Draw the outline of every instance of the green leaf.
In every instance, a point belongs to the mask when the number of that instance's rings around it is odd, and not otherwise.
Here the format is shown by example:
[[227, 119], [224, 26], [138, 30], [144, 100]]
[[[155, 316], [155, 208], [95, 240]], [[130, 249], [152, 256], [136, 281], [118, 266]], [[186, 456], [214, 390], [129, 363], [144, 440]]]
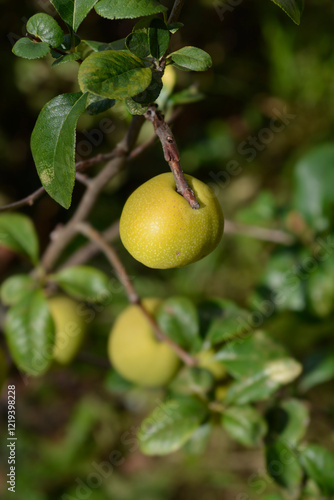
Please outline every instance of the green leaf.
[[17, 41], [13, 47], [12, 52], [17, 56], [28, 59], [37, 59], [41, 58], [45, 56], [49, 53], [50, 49], [49, 45], [45, 42], [35, 42], [26, 37], [23, 37]]
[[148, 107], [148, 105], [143, 105], [134, 101], [133, 98], [127, 98], [125, 101], [125, 103], [126, 107], [130, 114], [135, 115], [142, 115], [147, 111]]
[[135, 18], [164, 12], [168, 9], [155, 0], [113, 0], [112, 2], [109, 0], [101, 0], [95, 7], [96, 12], [101, 16], [110, 19], [116, 19]]
[[37, 235], [31, 219], [24, 215], [17, 213], [0, 214], [0, 244], [14, 251], [28, 256], [35, 265], [38, 261], [39, 251], [39, 245]]
[[303, 11], [304, 4], [304, 0], [272, 0], [275, 4], [279, 6], [298, 26], [300, 23], [301, 15]]
[[58, 12], [61, 18], [76, 32], [82, 22], [97, 2], [99, 0], [51, 0], [51, 2], [54, 6]]
[[191, 437], [185, 444], [183, 448], [186, 453], [193, 455], [202, 455], [207, 447], [211, 434], [212, 430], [212, 426], [211, 422], [206, 422], [198, 427], [195, 431]]
[[212, 345], [238, 337], [243, 335], [252, 329], [251, 322], [250, 323], [251, 316], [249, 312], [239, 307], [238, 305], [231, 301], [219, 299], [214, 299], [201, 302], [199, 305], [199, 312], [201, 323], [201, 329], [202, 335]]
[[78, 93], [66, 94], [60, 95], [54, 98], [45, 105], [40, 113], [31, 136], [31, 147], [32, 153], [41, 182], [49, 195], [65, 208], [69, 208], [75, 180], [75, 133], [77, 121], [79, 117], [85, 110], [87, 96], [78, 91]]
[[278, 438], [291, 446], [296, 446], [304, 436], [309, 423], [309, 412], [307, 406], [302, 402], [296, 399], [291, 398], [281, 402], [276, 406], [269, 409], [266, 416], [269, 425], [268, 440], [270, 441], [274, 441]]
[[146, 105], [154, 102], [159, 96], [163, 86], [162, 80], [160, 75], [156, 72], [152, 70], [152, 79], [150, 85], [142, 92], [134, 96], [133, 95], [133, 100], [139, 104]]
[[80, 53], [76, 52], [77, 53], [70, 53], [59, 57], [53, 62], [52, 66], [57, 66], [57, 65], [69, 62], [78, 60], [82, 58], [82, 56]]
[[115, 105], [116, 101], [113, 99], [109, 99], [98, 96], [90, 93], [88, 96], [87, 103], [87, 107], [86, 109], [87, 113], [91, 115], [95, 115], [106, 111]]
[[223, 362], [229, 374], [236, 378], [246, 377], [265, 369], [268, 362], [281, 359], [286, 356], [286, 351], [282, 346], [271, 339], [269, 335], [262, 331], [257, 331], [247, 337], [242, 339], [233, 341], [220, 349], [216, 355], [216, 359]]
[[169, 390], [173, 393], [181, 395], [198, 395], [203, 396], [211, 390], [213, 386], [215, 381], [212, 373], [206, 369], [201, 368], [197, 367], [185, 367], [179, 371], [169, 386]]
[[35, 283], [33, 279], [29, 275], [23, 274], [18, 274], [10, 277], [2, 283], [0, 291], [1, 300], [5, 305], [10, 306], [14, 305], [22, 300], [25, 295], [29, 293], [34, 289]]
[[334, 308], [334, 262], [326, 260], [325, 262], [319, 265], [313, 270], [306, 283], [306, 291], [309, 304], [312, 313], [321, 318], [324, 318], [330, 315]]
[[82, 42], [89, 46], [94, 52], [99, 52], [107, 50], [122, 50], [126, 49], [126, 40], [127, 39], [123, 38], [109, 43], [104, 43], [97, 41], [83, 40]]
[[46, 371], [52, 360], [52, 354], [54, 342], [54, 323], [51, 316], [47, 302], [41, 290], [35, 290], [31, 294], [25, 295], [21, 301], [9, 310], [6, 319], [4, 329], [9, 349], [14, 361], [19, 369], [31, 375], [39, 375]]
[[169, 24], [167, 27], [169, 31], [173, 34], [177, 32], [178, 30], [184, 26], [184, 24], [180, 22], [174, 22], [176, 23]]
[[157, 314], [156, 319], [160, 327], [168, 336], [185, 349], [192, 351], [197, 351], [201, 344], [201, 340], [199, 334], [199, 324], [197, 311], [193, 303], [185, 297], [171, 297], [163, 302]]
[[191, 398], [174, 399], [163, 403], [150, 414], [142, 423], [138, 435], [140, 447], [141, 451], [148, 455], [165, 455], [180, 449], [191, 437], [203, 421], [207, 415], [207, 409], [205, 404], [198, 400]]
[[100, 96], [112, 99], [123, 99], [134, 96], [147, 88], [151, 82], [152, 76], [150, 68], [146, 67], [138, 57], [125, 51], [106, 50], [106, 51], [92, 53], [82, 63], [79, 70], [79, 82], [81, 90], [84, 92], [88, 91]]
[[300, 390], [304, 392], [317, 385], [321, 384], [330, 380], [334, 378], [334, 353], [332, 352], [322, 351], [324, 352], [320, 352], [314, 353], [306, 360], [305, 367], [305, 373], [302, 378], [299, 386]]
[[229, 386], [225, 400], [225, 404], [246, 404], [250, 402], [263, 400], [267, 398], [277, 390], [281, 385], [288, 384], [300, 375], [302, 368], [300, 364], [292, 358], [283, 358], [266, 363], [262, 369], [253, 373], [234, 382]]
[[146, 32], [137, 31], [129, 34], [126, 39], [126, 45], [129, 50], [134, 54], [140, 58], [146, 58], [150, 53], [150, 49], [148, 43], [148, 37]]
[[190, 46], [186, 46], [172, 53], [168, 57], [176, 64], [179, 69], [182, 69], [196, 71], [205, 71], [209, 69], [212, 65], [212, 61], [210, 55], [201, 49], [194, 47]]
[[170, 34], [168, 29], [165, 23], [160, 19], [153, 19], [148, 30], [148, 36], [150, 52], [153, 57], [159, 60], [163, 56], [167, 50], [169, 46], [170, 38]]
[[59, 284], [59, 286], [69, 294], [76, 298], [95, 303], [106, 302], [110, 297], [110, 283], [106, 274], [99, 270], [89, 266], [77, 266], [65, 268], [56, 274], [52, 275], [52, 280]]
[[29, 33], [39, 38], [42, 42], [46, 42], [49, 46], [54, 47], [58, 47], [62, 43], [63, 39], [63, 32], [61, 28], [57, 22], [50, 15], [43, 13], [38, 13], [33, 16], [28, 20], [26, 28]]
[[315, 230], [322, 231], [328, 228], [333, 220], [334, 194], [332, 187], [334, 183], [334, 145], [330, 143], [314, 147], [301, 158], [296, 165], [294, 170], [295, 190], [293, 202], [296, 209]]
[[267, 428], [266, 422], [258, 411], [251, 406], [232, 406], [224, 410], [224, 414], [222, 416], [222, 424], [223, 426], [230, 436], [242, 444], [250, 447], [259, 445], [266, 432]]
[[280, 440], [277, 441], [267, 446], [266, 451], [266, 460], [268, 473], [276, 482], [278, 484], [290, 490], [295, 490], [301, 483], [303, 474], [296, 455], [293, 450]]
[[299, 459], [302, 466], [305, 470], [310, 478], [317, 483], [324, 495], [330, 495], [334, 493], [334, 454], [319, 445], [309, 444], [300, 449]]
[[178, 105], [187, 104], [200, 101], [204, 99], [205, 98], [204, 94], [200, 93], [198, 89], [197, 85], [191, 85], [190, 87], [181, 91], [176, 93], [169, 97], [168, 102], [169, 103], [174, 106]]

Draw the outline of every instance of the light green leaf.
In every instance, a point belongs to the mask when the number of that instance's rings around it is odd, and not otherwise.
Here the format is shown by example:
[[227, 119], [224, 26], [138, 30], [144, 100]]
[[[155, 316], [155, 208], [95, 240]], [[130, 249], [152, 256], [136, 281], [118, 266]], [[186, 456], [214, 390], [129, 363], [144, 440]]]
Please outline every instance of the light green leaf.
[[179, 69], [182, 69], [196, 71], [205, 71], [209, 69], [212, 65], [212, 61], [210, 55], [201, 49], [194, 47], [190, 46], [186, 46], [172, 53], [168, 57], [176, 64]]
[[201, 340], [199, 334], [199, 323], [197, 311], [193, 303], [185, 297], [171, 297], [163, 302], [163, 303], [159, 309], [156, 319], [161, 329], [172, 339], [184, 348], [190, 351], [197, 351], [201, 344]]
[[36, 290], [31, 293], [24, 296], [22, 300], [8, 311], [5, 323], [4, 329], [9, 349], [14, 360], [19, 369], [30, 375], [39, 375], [46, 371], [52, 361], [54, 340], [54, 323], [52, 319], [46, 299], [41, 290]]
[[185, 444], [183, 448], [186, 453], [193, 455], [202, 455], [205, 451], [207, 447], [211, 435], [212, 429], [212, 422], [206, 422], [198, 427], [195, 431], [191, 437]]
[[135, 18], [164, 12], [168, 9], [155, 0], [102, 0], [95, 7], [96, 12], [103, 17], [110, 19], [114, 19]]
[[322, 351], [324, 352], [317, 352], [311, 355], [309, 359], [306, 360], [305, 369], [305, 373], [302, 378], [299, 386], [300, 390], [304, 392], [317, 385], [328, 381], [334, 378], [334, 352]]
[[76, 32], [81, 23], [85, 18], [97, 2], [99, 0], [51, 0], [51, 2], [54, 6], [63, 20]]
[[251, 447], [259, 445], [266, 432], [267, 428], [266, 422], [258, 411], [253, 406], [232, 406], [224, 410], [221, 421], [224, 428], [230, 435], [232, 437], [243, 445]]
[[304, 0], [272, 0], [275, 4], [279, 6], [298, 26], [300, 23], [301, 15], [303, 11], [304, 5]]
[[276, 482], [278, 484], [290, 490], [297, 489], [301, 482], [303, 474], [295, 452], [282, 441], [278, 440], [273, 443], [268, 445], [266, 451], [266, 460], [268, 473]]
[[26, 28], [29, 33], [39, 38], [42, 42], [46, 42], [49, 46], [54, 47], [58, 47], [62, 43], [63, 39], [63, 32], [61, 28], [57, 22], [50, 15], [43, 13], [38, 13], [33, 16], [28, 20]]
[[128, 52], [124, 51], [107, 50], [100, 52], [94, 52], [85, 59], [81, 65], [79, 71], [79, 82], [81, 90], [84, 92], [88, 91], [100, 96], [112, 99], [123, 99], [134, 96], [147, 88], [151, 82], [152, 76], [150, 68], [146, 67], [138, 57]]
[[26, 37], [23, 37], [16, 42], [12, 50], [13, 53], [17, 56], [28, 59], [37, 59], [41, 58], [45, 56], [49, 53], [50, 49], [49, 45], [45, 42], [35, 42]]
[[317, 483], [324, 495], [330, 495], [334, 494], [334, 454], [321, 446], [313, 444], [309, 444], [300, 449], [299, 459], [301, 464], [311, 479]]
[[301, 401], [292, 398], [284, 400], [277, 405], [273, 407], [268, 411], [266, 416], [269, 426], [269, 431], [268, 435], [270, 440], [273, 441], [278, 438], [292, 446], [296, 446], [303, 437], [309, 423], [309, 412], [307, 406]]
[[83, 55], [77, 52], [75, 53], [70, 53], [59, 57], [53, 62], [52, 66], [57, 66], [57, 65], [69, 62], [74, 61], [81, 59], [82, 56]]
[[169, 386], [169, 390], [173, 393], [181, 395], [199, 395], [203, 396], [207, 393], [213, 388], [215, 381], [212, 373], [206, 369], [204, 369], [197, 367], [185, 367], [180, 370], [172, 381]]
[[294, 170], [295, 190], [293, 202], [296, 210], [300, 212], [307, 222], [315, 229], [321, 231], [328, 229], [333, 220], [334, 192], [332, 188], [334, 181], [334, 145], [331, 143], [317, 146], [308, 151], [297, 163]]
[[34, 289], [35, 283], [33, 279], [29, 275], [23, 274], [18, 274], [10, 277], [2, 283], [0, 291], [1, 300], [5, 305], [10, 306], [14, 305], [22, 300], [25, 295], [29, 293]]
[[207, 414], [207, 409], [206, 405], [197, 399], [190, 398], [174, 399], [163, 403], [150, 414], [142, 423], [138, 435], [141, 451], [148, 455], [165, 455], [180, 449], [191, 437], [198, 428], [205, 418]]
[[204, 99], [205, 98], [204, 94], [200, 93], [198, 89], [197, 85], [191, 85], [190, 87], [181, 91], [176, 93], [169, 97], [168, 102], [174, 106], [178, 105], [187, 104], [200, 101]]
[[65, 208], [69, 208], [71, 200], [75, 179], [75, 133], [77, 121], [79, 117], [85, 110], [87, 96], [78, 91], [78, 93], [66, 94], [60, 95], [54, 98], [45, 105], [40, 113], [31, 136], [31, 147], [32, 153], [41, 182], [49, 195]]
[[168, 29], [164, 22], [160, 19], [153, 19], [148, 30], [148, 36], [150, 51], [151, 55], [158, 60], [164, 55], [168, 48], [170, 39], [170, 34]]
[[0, 214], [0, 244], [16, 252], [21, 253], [29, 257], [34, 264], [38, 263], [39, 249], [39, 245], [37, 235], [31, 219], [23, 214], [15, 213]]
[[148, 105], [143, 105], [133, 100], [134, 99], [130, 97], [126, 99], [125, 98], [125, 103], [126, 107], [130, 114], [135, 115], [142, 115], [147, 111], [148, 107]]
[[60, 271], [56, 274], [52, 275], [52, 280], [54, 281], [70, 295], [76, 298], [95, 303], [104, 302], [110, 299], [110, 283], [106, 274], [99, 270], [89, 266], [76, 266], [66, 268]]

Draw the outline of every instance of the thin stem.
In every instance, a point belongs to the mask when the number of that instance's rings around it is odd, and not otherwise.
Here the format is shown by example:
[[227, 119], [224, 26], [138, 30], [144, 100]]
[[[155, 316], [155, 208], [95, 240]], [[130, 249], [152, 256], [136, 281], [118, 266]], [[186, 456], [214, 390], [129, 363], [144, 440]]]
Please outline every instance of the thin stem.
[[25, 206], [32, 206], [36, 200], [40, 198], [45, 192], [45, 191], [44, 187], [41, 187], [26, 197], [20, 200], [0, 207], [0, 212], [8, 211], [11, 210], [19, 208]]
[[227, 234], [234, 234], [246, 236], [265, 241], [267, 241], [284, 245], [289, 246], [293, 245], [296, 241], [294, 237], [288, 233], [284, 231], [275, 229], [269, 229], [257, 226], [247, 225], [235, 222], [229, 220], [225, 220], [225, 224], [224, 231]]
[[168, 25], [177, 21], [179, 17], [183, 6], [185, 2], [185, 0], [175, 0], [174, 3], [172, 10], [168, 19]]
[[123, 264], [119, 258], [114, 248], [104, 240], [101, 234], [93, 228], [90, 224], [81, 222], [76, 227], [77, 231], [84, 235], [98, 246], [105, 255], [114, 269], [120, 281], [124, 287], [130, 303], [138, 305], [145, 316], [151, 325], [159, 341], [166, 342], [183, 361], [183, 362], [189, 366], [193, 366], [196, 364], [196, 360], [185, 351], [162, 331], [155, 320], [147, 311], [144, 307], [139, 296], [136, 291], [126, 270]]
[[152, 122], [156, 134], [159, 138], [161, 142], [165, 159], [168, 163], [175, 179], [176, 187], [177, 192], [184, 197], [193, 209], [198, 209], [200, 206], [193, 191], [188, 184], [182, 170], [180, 163], [180, 155], [174, 137], [168, 124], [164, 119], [163, 115], [158, 111], [156, 105], [150, 105], [144, 116], [147, 119]]

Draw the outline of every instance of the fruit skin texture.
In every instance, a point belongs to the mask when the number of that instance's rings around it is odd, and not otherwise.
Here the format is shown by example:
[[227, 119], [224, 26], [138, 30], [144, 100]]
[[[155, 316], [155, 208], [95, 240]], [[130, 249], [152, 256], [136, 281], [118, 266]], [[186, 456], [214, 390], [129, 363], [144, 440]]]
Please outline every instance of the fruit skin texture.
[[124, 246], [134, 258], [148, 267], [160, 269], [166, 269], [184, 266], [195, 262], [206, 256], [216, 248], [222, 237], [224, 226], [224, 216], [218, 200], [212, 190], [205, 184], [191, 176], [185, 176], [188, 183], [193, 190], [200, 205], [200, 209], [192, 209], [187, 201], [176, 191], [174, 178], [172, 173], [164, 173], [151, 179], [139, 187], [128, 199], [124, 206], [120, 221], [120, 236]]
[[[158, 341], [150, 324], [140, 309], [137, 305], [130, 305], [119, 315], [115, 322], [109, 337], [108, 348], [108, 352], [110, 360], [116, 371], [126, 379], [138, 385], [149, 387], [158, 387], [166, 385], [176, 373], [180, 363], [178, 357], [174, 352], [166, 343]], [[143, 299], [143, 304], [146, 310], [152, 315], [156, 312], [162, 301], [154, 298]]]
[[80, 347], [86, 329], [86, 325], [82, 316], [79, 315], [78, 310], [78, 303], [66, 296], [60, 295], [49, 298], [48, 301], [49, 308], [55, 324], [55, 344], [53, 354], [54, 360], [61, 364], [65, 365], [71, 362]]
[[209, 349], [199, 353], [196, 357], [198, 361], [198, 366], [206, 369], [211, 372], [216, 380], [220, 380], [225, 377], [227, 373], [226, 369], [223, 364], [219, 361], [215, 360], [214, 357], [215, 353], [213, 349]]

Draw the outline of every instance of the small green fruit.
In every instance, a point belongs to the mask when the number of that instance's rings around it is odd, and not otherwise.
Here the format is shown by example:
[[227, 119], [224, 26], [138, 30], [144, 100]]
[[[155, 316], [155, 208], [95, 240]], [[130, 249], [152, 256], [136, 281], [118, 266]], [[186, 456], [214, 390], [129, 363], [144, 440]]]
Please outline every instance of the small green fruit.
[[134, 258], [148, 267], [162, 269], [181, 267], [195, 262], [203, 258], [215, 249], [220, 241], [223, 233], [224, 223], [223, 213], [219, 203], [213, 191], [205, 184], [189, 175], [185, 176], [188, 183], [193, 190], [200, 205], [200, 209], [192, 209], [189, 204], [176, 190], [174, 176], [170, 173], [164, 173], [151, 179], [139, 187], [128, 199], [124, 206], [120, 221], [120, 237], [125, 247]]
[[[130, 305], [120, 314], [115, 323], [110, 334], [108, 345], [108, 352], [110, 360], [116, 371], [126, 379], [139, 385], [150, 387], [157, 387], [166, 385], [172, 378], [176, 372], [180, 363], [178, 358], [174, 351], [165, 343], [157, 340], [151, 325], [141, 310], [137, 305]], [[152, 298], [142, 300], [145, 308], [150, 314], [154, 314], [157, 310], [161, 303], [161, 300]]]
[[48, 301], [49, 308], [55, 324], [55, 344], [53, 354], [54, 360], [61, 364], [69, 364], [75, 356], [81, 344], [86, 329], [86, 325], [83, 318], [79, 313], [78, 308], [78, 303], [68, 297], [61, 295], [49, 298]]
[[216, 380], [220, 380], [224, 378], [227, 374], [225, 366], [221, 362], [214, 359], [215, 353], [213, 349], [209, 349], [201, 352], [196, 356], [198, 361], [198, 366], [206, 369], [211, 372]]

